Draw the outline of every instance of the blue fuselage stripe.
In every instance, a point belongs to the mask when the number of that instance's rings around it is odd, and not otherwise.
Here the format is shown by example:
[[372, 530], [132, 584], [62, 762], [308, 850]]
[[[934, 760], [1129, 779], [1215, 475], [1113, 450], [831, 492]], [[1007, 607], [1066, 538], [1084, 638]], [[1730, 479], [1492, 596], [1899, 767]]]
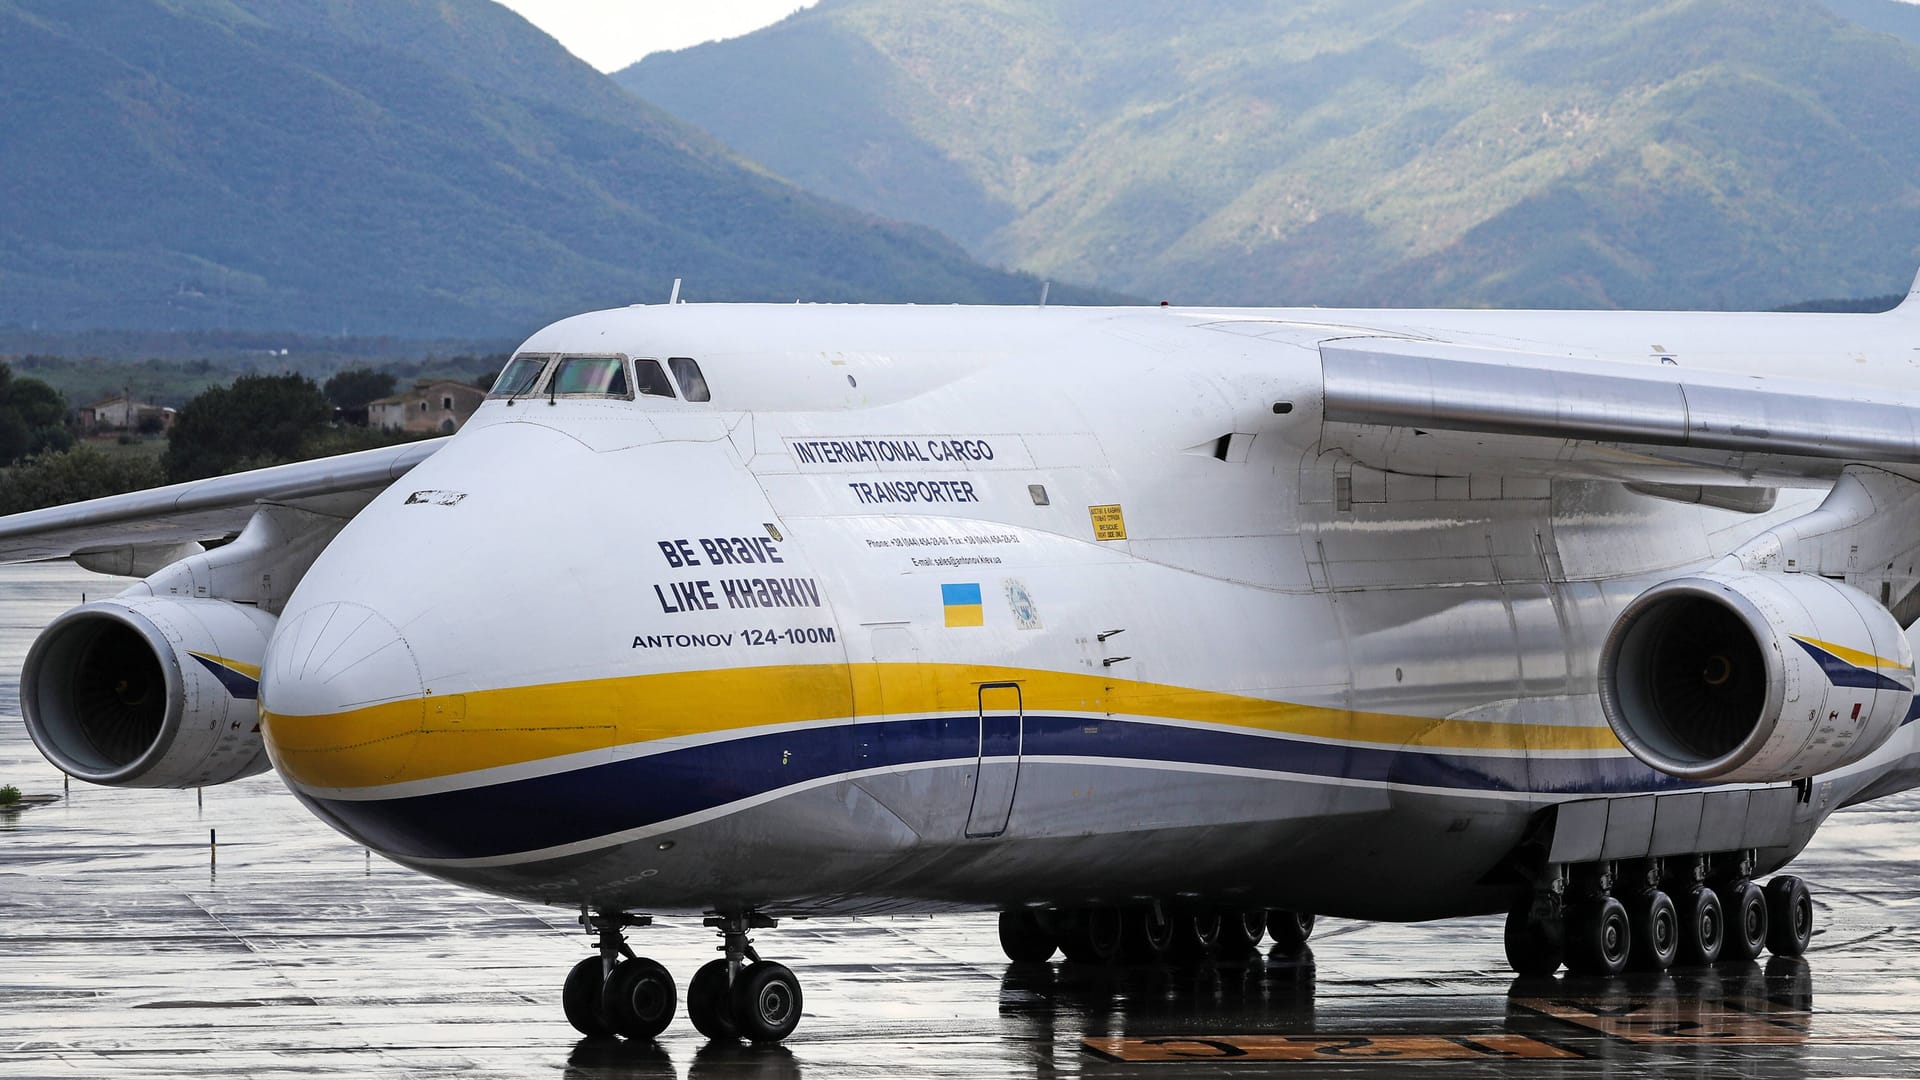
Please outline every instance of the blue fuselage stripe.
[[[981, 722], [972, 716], [835, 725], [753, 735], [563, 772], [441, 793], [376, 800], [341, 800], [302, 795], [312, 809], [370, 847], [395, 856], [440, 859], [481, 858], [549, 848], [643, 827], [846, 773], [974, 757], [981, 747]], [[1541, 757], [1477, 755], [1326, 743], [1219, 728], [1192, 728], [1105, 718], [1027, 715], [1021, 733], [1011, 717], [987, 719], [987, 752], [990, 756], [1067, 757], [1225, 767], [1346, 780], [1459, 790], [1575, 794], [1654, 791], [1699, 786], [1661, 774], [1625, 756]]]

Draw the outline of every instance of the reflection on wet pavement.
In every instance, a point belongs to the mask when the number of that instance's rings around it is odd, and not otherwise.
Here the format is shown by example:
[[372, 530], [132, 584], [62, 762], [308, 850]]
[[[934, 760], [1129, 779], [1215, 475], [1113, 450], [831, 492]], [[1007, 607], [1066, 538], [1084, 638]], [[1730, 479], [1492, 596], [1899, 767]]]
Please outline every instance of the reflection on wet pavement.
[[[80, 786], [48, 805], [0, 814], [0, 1076], [148, 1077], [370, 1075], [487, 1077], [1348, 1076], [1417, 1064], [1428, 1076], [1920, 1076], [1920, 964], [1920, 798], [1907, 796], [1838, 815], [1795, 868], [1814, 885], [1820, 929], [1808, 958], [1603, 981], [1513, 979], [1505, 967], [1495, 918], [1406, 926], [1323, 920], [1306, 956], [1260, 956], [1189, 970], [1007, 964], [988, 916], [792, 921], [757, 936], [762, 953], [793, 966], [806, 985], [806, 1018], [786, 1047], [707, 1046], [680, 1015], [656, 1047], [580, 1039], [560, 1015], [559, 984], [588, 947], [570, 912], [468, 893], [371, 858], [304, 813], [270, 775], [204, 792], [116, 791]], [[82, 594], [117, 591], [114, 582], [60, 566], [0, 567], [0, 778], [32, 795], [62, 796], [62, 778], [34, 753], [18, 722], [17, 668], [35, 631]], [[664, 919], [632, 940], [685, 981], [718, 943], [695, 919]]]

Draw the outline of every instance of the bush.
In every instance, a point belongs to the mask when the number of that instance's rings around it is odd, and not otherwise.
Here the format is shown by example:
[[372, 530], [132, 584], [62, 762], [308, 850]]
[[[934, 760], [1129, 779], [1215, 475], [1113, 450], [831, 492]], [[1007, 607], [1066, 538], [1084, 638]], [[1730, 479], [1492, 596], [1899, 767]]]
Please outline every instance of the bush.
[[177, 482], [230, 473], [243, 467], [299, 460], [307, 456], [302, 447], [326, 428], [334, 411], [318, 386], [303, 375], [242, 376], [227, 387], [212, 387], [186, 403], [177, 413], [163, 462], [168, 479]]
[[10, 514], [162, 485], [167, 481], [159, 462], [145, 455], [109, 454], [94, 447], [82, 446], [68, 450], [43, 454], [9, 469], [0, 470], [0, 514]]
[[9, 784], [0, 787], [0, 807], [10, 807], [16, 805], [22, 799], [22, 794], [17, 787]]
[[15, 377], [9, 365], [0, 361], [0, 465], [10, 465], [28, 456], [70, 447], [74, 440], [66, 425], [68, 406], [65, 398], [44, 381], [28, 377]]
[[341, 371], [328, 379], [323, 388], [326, 398], [336, 407], [349, 411], [365, 409], [370, 402], [394, 394], [396, 379], [392, 373], [375, 371], [364, 366]]

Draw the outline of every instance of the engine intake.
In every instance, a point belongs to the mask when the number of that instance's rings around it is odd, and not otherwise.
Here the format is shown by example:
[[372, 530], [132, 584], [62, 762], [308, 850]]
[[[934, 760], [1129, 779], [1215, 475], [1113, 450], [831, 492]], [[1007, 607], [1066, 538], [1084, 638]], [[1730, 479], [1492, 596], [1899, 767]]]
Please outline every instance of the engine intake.
[[262, 772], [269, 766], [257, 725], [257, 670], [276, 620], [254, 607], [215, 600], [133, 596], [90, 603], [64, 613], [42, 632], [29, 651], [21, 677], [22, 710], [28, 732], [43, 754], [56, 766], [76, 778], [109, 786], [196, 787], [217, 784]]
[[1809, 776], [1858, 761], [1886, 742], [1901, 724], [1913, 700], [1914, 658], [1905, 634], [1886, 609], [1853, 587], [1811, 574], [1705, 573], [1658, 584], [1632, 601], [1614, 624], [1600, 653], [1600, 700], [1608, 722], [1624, 746], [1640, 760], [1661, 771], [1684, 778], [1736, 782], [1773, 782]]

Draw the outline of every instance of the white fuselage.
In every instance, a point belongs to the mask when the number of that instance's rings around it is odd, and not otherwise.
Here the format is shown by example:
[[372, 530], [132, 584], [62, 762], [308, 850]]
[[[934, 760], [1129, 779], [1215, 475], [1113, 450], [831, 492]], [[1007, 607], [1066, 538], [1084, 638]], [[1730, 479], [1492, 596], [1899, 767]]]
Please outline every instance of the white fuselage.
[[[1724, 371], [1736, 377], [1910, 387], [1920, 342], [1887, 317], [1689, 314], [745, 307], [682, 305], [590, 313], [542, 330], [519, 355], [697, 359], [713, 399], [527, 396], [490, 400], [455, 439], [361, 512], [314, 564], [282, 614], [261, 674], [266, 740], [283, 778], [317, 814], [376, 850], [436, 875], [513, 895], [633, 910], [872, 911], [1178, 896], [1368, 917], [1419, 918], [1499, 908], [1508, 889], [1499, 871], [1546, 806], [1682, 789], [1622, 750], [1596, 700], [1596, 655], [1613, 618], [1639, 593], [1817, 505], [1824, 484], [1781, 490], [1769, 509], [1725, 509], [1637, 492], [1608, 477], [1611, 460], [1678, 485], [1714, 482], [1697, 459], [1323, 422], [1320, 345], [1332, 339], [1390, 337]], [[1750, 845], [1777, 866], [1842, 802], [1909, 766], [1911, 724], [1865, 763], [1825, 777], [1778, 834]]]

